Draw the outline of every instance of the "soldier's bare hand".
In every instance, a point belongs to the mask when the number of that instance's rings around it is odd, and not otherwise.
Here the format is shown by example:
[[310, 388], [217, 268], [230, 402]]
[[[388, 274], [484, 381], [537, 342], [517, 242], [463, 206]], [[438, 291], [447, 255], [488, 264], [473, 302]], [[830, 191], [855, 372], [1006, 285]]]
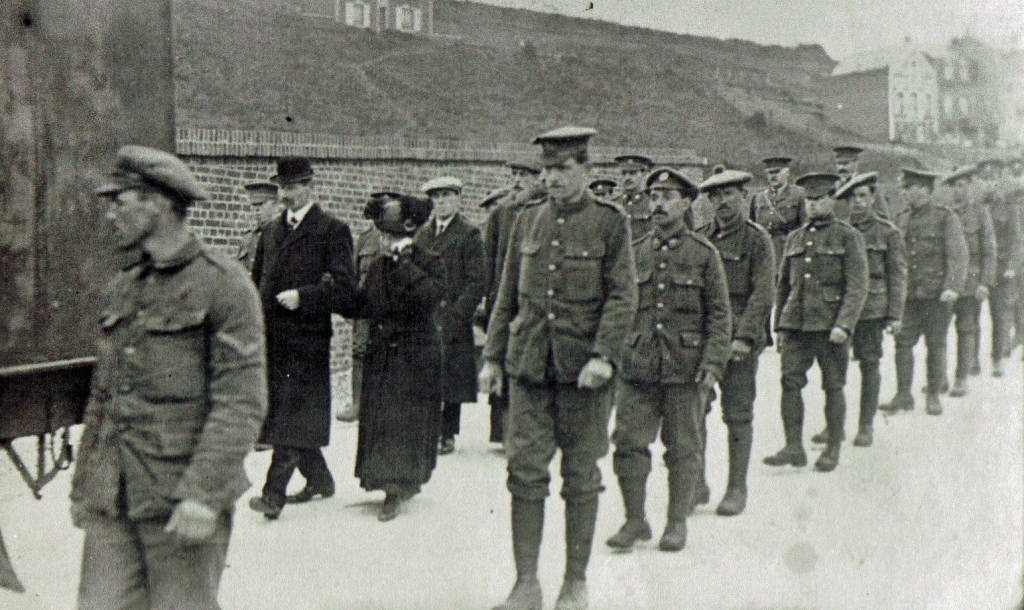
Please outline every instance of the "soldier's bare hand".
[[184, 544], [195, 544], [208, 541], [215, 531], [218, 514], [215, 510], [193, 500], [183, 500], [175, 508], [165, 529], [165, 533], [174, 534]]
[[702, 398], [706, 400], [713, 390], [715, 385], [718, 381], [717, 377], [712, 373], [701, 369], [697, 374], [695, 380], [698, 386], [698, 389], [702, 396]]
[[849, 337], [849, 333], [844, 329], [838, 327], [834, 327], [830, 333], [829, 340], [831, 343], [839, 345], [845, 343]]
[[578, 387], [581, 389], [589, 389], [594, 390], [599, 389], [608, 383], [614, 372], [613, 366], [608, 362], [600, 358], [591, 358], [582, 369], [578, 378]]
[[493, 362], [485, 361], [478, 376], [478, 386], [480, 392], [490, 395], [502, 395], [504, 390], [502, 376], [503, 378], [501, 366]]
[[1003, 275], [1005, 279], [1012, 279], [1014, 278], [1016, 274], [1014, 269], [1010, 268], [1005, 271]]
[[890, 334], [894, 336], [898, 334], [902, 328], [902, 320], [891, 320], [888, 324], [887, 329]]
[[298, 290], [290, 290], [284, 291], [276, 295], [276, 299], [280, 305], [289, 310], [293, 311], [299, 309], [300, 300]]
[[939, 297], [940, 302], [947, 303], [953, 303], [959, 298], [959, 294], [953, 290], [947, 289], [943, 290]]
[[734, 361], [741, 361], [749, 355], [751, 351], [751, 346], [745, 341], [739, 339], [735, 339], [731, 343], [730, 347], [731, 351], [731, 359]]
[[989, 288], [984, 285], [979, 285], [976, 290], [975, 298], [980, 302], [985, 301], [989, 296]]

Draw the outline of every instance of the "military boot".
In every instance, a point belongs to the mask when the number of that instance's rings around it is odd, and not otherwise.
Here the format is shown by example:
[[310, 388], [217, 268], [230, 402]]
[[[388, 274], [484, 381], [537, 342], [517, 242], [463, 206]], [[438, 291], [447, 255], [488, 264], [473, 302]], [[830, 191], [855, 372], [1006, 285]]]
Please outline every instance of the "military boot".
[[492, 610], [542, 610], [543, 606], [542, 599], [542, 591], [537, 577], [535, 576], [521, 576], [517, 578], [512, 590], [506, 600], [501, 604], [492, 608]]
[[517, 573], [517, 580], [505, 602], [497, 606], [492, 610], [542, 610], [542, 593], [537, 577], [538, 559], [542, 536], [544, 513], [544, 500], [532, 500], [513, 496], [511, 503], [511, 518], [514, 556]]
[[815, 469], [822, 472], [831, 472], [839, 465], [840, 443], [835, 443], [829, 443], [826, 448], [818, 459], [815, 464]]
[[943, 411], [939, 395], [935, 393], [929, 393], [926, 397], [926, 412], [930, 415], [941, 415]]
[[[829, 441], [829, 434], [827, 426], [818, 433], [814, 435], [811, 439], [813, 443], [820, 444], [827, 444]], [[845, 429], [841, 436], [841, 441], [846, 441]]]
[[696, 480], [696, 473], [686, 471], [679, 465], [669, 470], [668, 482], [669, 490], [669, 500], [667, 514], [667, 520], [665, 530], [659, 542], [659, 549], [663, 551], [678, 551], [684, 549], [686, 541], [686, 520], [688, 509], [692, 502]]
[[965, 378], [956, 377], [948, 395], [956, 398], [963, 397], [968, 394], [968, 386]]
[[606, 541], [607, 545], [616, 549], [626, 551], [631, 550], [637, 541], [643, 541], [650, 540], [653, 535], [645, 514], [646, 477], [632, 477], [620, 476], [618, 480], [625, 507], [626, 521], [619, 531]]
[[900, 411], [910, 411], [914, 409], [914, 399], [911, 393], [909, 392], [898, 392], [889, 403], [884, 404], [879, 407], [881, 410], [892, 413]]
[[585, 610], [589, 607], [588, 594], [585, 580], [581, 579], [576, 579], [572, 580], [565, 580], [562, 585], [555, 606], [555, 610]]
[[763, 463], [772, 466], [778, 466], [791, 465], [801, 467], [807, 465], [807, 457], [802, 444], [802, 425], [803, 403], [798, 391], [784, 390], [782, 396], [782, 408], [786, 445], [777, 453], [763, 458]]
[[729, 478], [727, 490], [716, 510], [716, 514], [723, 516], [732, 516], [739, 515], [745, 508], [747, 497], [747, 484], [746, 479], [752, 443], [752, 427], [750, 423], [729, 425]]
[[873, 445], [873, 428], [872, 424], [860, 424], [857, 434], [853, 442], [853, 446], [866, 447]]
[[1005, 376], [1005, 368], [1002, 359], [994, 359], [992, 363], [992, 372], [991, 370], [992, 377], [999, 378]]
[[[565, 501], [565, 524], [566, 564], [564, 578], [565, 583], [585, 580], [585, 573], [591, 552], [596, 521], [598, 503], [597, 496], [585, 499], [573, 499]], [[583, 592], [585, 596], [586, 591], [584, 586]], [[563, 585], [563, 593], [566, 591]]]

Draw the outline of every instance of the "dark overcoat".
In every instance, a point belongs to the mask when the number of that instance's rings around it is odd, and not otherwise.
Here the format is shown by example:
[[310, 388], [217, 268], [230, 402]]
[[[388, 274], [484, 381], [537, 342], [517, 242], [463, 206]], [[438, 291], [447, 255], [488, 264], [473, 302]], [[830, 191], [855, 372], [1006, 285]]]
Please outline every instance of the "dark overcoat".
[[361, 479], [361, 486], [367, 490], [418, 491], [419, 486], [428, 481], [436, 464], [441, 389], [437, 383], [441, 370], [441, 348], [432, 314], [442, 295], [441, 266], [436, 256], [413, 244], [398, 262], [387, 256], [382, 256], [371, 262], [359, 294], [357, 316], [369, 320], [370, 329], [365, 359], [355, 475]]
[[[264, 311], [267, 341], [269, 409], [260, 440], [269, 444], [314, 448], [328, 445], [331, 420], [330, 370], [331, 312], [349, 314], [354, 307], [355, 287], [351, 232], [346, 224], [330, 216], [314, 205], [294, 231], [286, 227], [285, 214], [265, 227], [258, 246], [252, 274], [260, 293]], [[292, 312], [277, 302], [276, 295], [291, 288], [299, 292], [299, 308]]]
[[443, 268], [443, 293], [434, 315], [441, 340], [443, 367], [443, 400], [452, 403], [477, 402], [476, 357], [472, 327], [473, 313], [483, 297], [485, 286], [485, 273], [481, 234], [479, 229], [467, 222], [460, 214], [456, 214], [442, 234], [436, 235], [436, 221], [427, 222], [417, 233], [414, 241], [424, 249], [438, 255]]

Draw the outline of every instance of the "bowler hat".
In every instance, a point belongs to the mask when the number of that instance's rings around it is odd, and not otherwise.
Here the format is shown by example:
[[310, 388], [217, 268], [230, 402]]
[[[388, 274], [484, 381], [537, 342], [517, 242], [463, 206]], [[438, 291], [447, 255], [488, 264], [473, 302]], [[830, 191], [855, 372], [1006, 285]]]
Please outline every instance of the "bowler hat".
[[271, 181], [283, 186], [311, 179], [314, 174], [311, 164], [308, 158], [302, 157], [283, 157], [277, 160], [277, 174], [270, 178]]

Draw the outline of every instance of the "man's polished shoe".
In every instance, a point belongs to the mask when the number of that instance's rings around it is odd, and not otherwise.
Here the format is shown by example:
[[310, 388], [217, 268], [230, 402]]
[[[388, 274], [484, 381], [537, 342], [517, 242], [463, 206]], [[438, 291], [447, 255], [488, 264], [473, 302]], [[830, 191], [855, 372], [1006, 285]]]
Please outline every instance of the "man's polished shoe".
[[309, 502], [318, 496], [324, 499], [332, 497], [335, 492], [335, 488], [333, 484], [329, 486], [320, 487], [307, 484], [305, 488], [296, 494], [286, 496], [286, 503], [299, 504]]
[[838, 466], [840, 449], [840, 445], [836, 444], [829, 444], [815, 463], [815, 469], [821, 472], [831, 472]]
[[649, 523], [645, 520], [630, 519], [626, 521], [617, 533], [607, 540], [606, 544], [614, 549], [627, 551], [632, 549], [636, 542], [650, 540], [653, 536]]
[[438, 450], [438, 455], [448, 455], [454, 453], [455, 449], [455, 443], [454, 438], [444, 438], [440, 440]]
[[262, 513], [268, 520], [276, 520], [280, 515], [283, 509], [283, 504], [278, 504], [273, 502], [262, 496], [258, 496], [250, 498], [249, 505], [252, 510]]
[[388, 493], [378, 515], [378, 521], [385, 522], [395, 519], [398, 515], [400, 506], [407, 496], [399, 493]]
[[775, 454], [764, 458], [763, 463], [772, 466], [779, 466], [790, 465], [800, 467], [807, 465], [807, 455], [802, 446], [795, 446], [787, 445]]
[[[822, 431], [815, 435], [811, 438], [812, 442], [819, 444], [827, 444], [829, 440], [829, 435], [827, 427], [822, 430]], [[841, 441], [846, 441], [845, 429], [841, 436]]]
[[663, 551], [674, 552], [680, 551], [685, 547], [687, 535], [686, 521], [669, 521], [659, 542], [658, 548]]
[[501, 604], [495, 607], [491, 610], [542, 610], [542, 592], [539, 582], [535, 576], [521, 576], [517, 580], [507, 599]]
[[858, 432], [853, 442], [853, 446], [866, 447], [873, 445], [873, 426], [870, 424], [864, 424], [859, 427]]
[[968, 392], [968, 387], [965, 379], [960, 378], [956, 378], [951, 389], [950, 388], [949, 396], [958, 398], [966, 396]]
[[563, 583], [554, 607], [555, 610], [585, 610], [589, 607], [588, 594], [585, 580], [565, 580]]
[[926, 412], [930, 415], [942, 415], [942, 406], [938, 394], [928, 394], [926, 398]]
[[900, 411], [910, 411], [914, 409], [914, 397], [908, 392], [898, 392], [894, 397], [891, 402], [879, 406], [879, 409], [887, 412], [894, 413]]

